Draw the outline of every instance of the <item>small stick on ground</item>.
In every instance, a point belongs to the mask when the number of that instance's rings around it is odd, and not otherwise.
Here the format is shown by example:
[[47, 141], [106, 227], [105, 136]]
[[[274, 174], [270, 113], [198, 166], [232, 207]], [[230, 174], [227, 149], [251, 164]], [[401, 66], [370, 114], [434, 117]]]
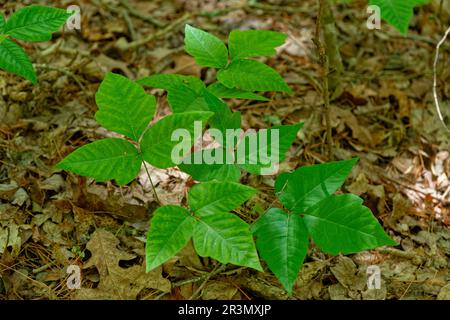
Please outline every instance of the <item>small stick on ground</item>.
[[164, 27], [165, 25], [164, 23], [154, 18], [143, 14], [133, 7], [132, 7], [128, 1], [129, 0], [120, 0], [121, 5], [125, 7], [129, 12], [132, 15], [142, 20], [150, 23], [156, 26], [157, 27]]
[[174, 22], [163, 29], [155, 33], [151, 33], [151, 34], [141, 39], [135, 41], [129, 42], [118, 42], [116, 43], [116, 47], [121, 50], [127, 50], [136, 48], [147, 43], [164, 36], [170, 32], [188, 19], [191, 15], [192, 14], [186, 13], [180, 18], [174, 21]]

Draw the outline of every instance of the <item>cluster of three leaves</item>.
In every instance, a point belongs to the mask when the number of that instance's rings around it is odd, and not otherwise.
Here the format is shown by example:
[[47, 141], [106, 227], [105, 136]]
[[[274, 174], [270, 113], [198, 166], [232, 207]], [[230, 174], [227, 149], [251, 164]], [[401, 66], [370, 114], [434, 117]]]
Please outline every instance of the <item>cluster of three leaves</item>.
[[159, 168], [167, 168], [175, 165], [172, 156], [172, 150], [177, 143], [170, 139], [172, 132], [177, 129], [186, 129], [193, 137], [194, 133], [194, 121], [201, 121], [203, 125], [214, 113], [203, 111], [188, 112], [166, 116], [147, 129], [150, 122], [156, 110], [156, 100], [154, 96], [147, 94], [141, 86], [123, 76], [112, 73], [108, 73], [102, 82], [96, 94], [96, 102], [99, 108], [95, 116], [98, 123], [107, 129], [121, 134], [131, 139], [134, 143], [118, 138], [108, 138], [96, 141], [77, 149], [57, 164], [57, 168], [65, 169], [84, 176], [90, 176], [100, 182], [114, 179], [121, 185], [127, 184], [136, 177], [144, 160]]
[[333, 195], [346, 179], [357, 159], [346, 160], [302, 167], [291, 173], [284, 173], [278, 176], [275, 185], [275, 190], [280, 201], [289, 212], [276, 208], [269, 209], [251, 228], [256, 237], [256, 245], [262, 259], [264, 259], [285, 288], [290, 293], [306, 255], [309, 245], [309, 235], [321, 250], [332, 255], [353, 253], [386, 245], [396, 245], [394, 241], [389, 238], [369, 209], [362, 204], [364, 200], [352, 194]]
[[[275, 54], [275, 48], [283, 44], [286, 38], [285, 34], [266, 30], [234, 30], [230, 32], [228, 43], [228, 50], [224, 43], [218, 38], [211, 34], [186, 24], [185, 31], [185, 50], [194, 57], [197, 64], [207, 67], [211, 67], [219, 69], [217, 76], [218, 81], [224, 86], [229, 89], [234, 89], [246, 91], [275, 91], [292, 92], [280, 75], [273, 69], [261, 62], [247, 58], [262, 56], [271, 56]], [[228, 91], [222, 88], [221, 90]]]
[[34, 84], [37, 82], [36, 73], [30, 60], [23, 48], [10, 39], [11, 38], [19, 40], [37, 42], [50, 40], [53, 32], [56, 32], [65, 22], [70, 17], [72, 13], [67, 13], [66, 10], [42, 6], [28, 6], [15, 12], [6, 22], [3, 14], [0, 13], [0, 68], [21, 76], [29, 80]]
[[169, 205], [158, 208], [152, 218], [146, 246], [146, 267], [148, 272], [169, 259], [182, 249], [192, 237], [195, 249], [200, 256], [213, 258], [224, 264], [229, 263], [249, 267], [262, 271], [249, 225], [230, 211], [238, 207], [256, 193], [255, 189], [238, 183], [212, 181], [199, 184], [191, 188], [188, 194], [188, 202], [190, 211], [179, 206]]

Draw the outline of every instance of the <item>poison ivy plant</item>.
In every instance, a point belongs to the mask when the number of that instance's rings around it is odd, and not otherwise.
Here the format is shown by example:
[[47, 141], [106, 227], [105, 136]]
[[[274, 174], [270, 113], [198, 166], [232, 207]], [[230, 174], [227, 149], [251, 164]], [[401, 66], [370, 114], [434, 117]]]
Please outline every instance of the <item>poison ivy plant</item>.
[[270, 209], [253, 224], [252, 231], [256, 237], [256, 245], [261, 258], [267, 262], [268, 266], [277, 277], [288, 292], [292, 293], [292, 288], [308, 250], [310, 237], [321, 250], [332, 255], [353, 253], [386, 245], [398, 244], [387, 235], [369, 209], [362, 204], [364, 200], [352, 194], [333, 195], [343, 183], [357, 159], [349, 160], [302, 167], [291, 173], [284, 173], [278, 176], [275, 185], [275, 192], [286, 210], [275, 208]]
[[212, 181], [194, 186], [189, 192], [188, 197], [189, 210], [178, 206], [169, 205], [158, 208], [154, 213], [149, 230], [146, 247], [146, 261], [147, 271], [154, 269], [169, 259], [184, 247], [191, 238], [198, 255], [205, 257], [211, 257], [222, 263], [231, 263], [256, 269], [262, 271], [249, 225], [237, 216], [229, 212], [239, 206], [257, 192], [255, 189], [237, 183]]
[[430, 1], [428, 0], [369, 0], [369, 5], [377, 5], [380, 9], [382, 19], [383, 19], [393, 26], [402, 33], [405, 34], [407, 33], [409, 24], [411, 19], [413, 15], [413, 11], [414, 7], [426, 4]]
[[244, 31], [236, 30], [231, 32], [229, 38], [229, 51], [220, 39], [202, 30], [186, 25], [185, 32], [185, 47], [187, 52], [192, 55], [199, 65], [207, 67], [213, 67], [219, 69], [217, 76], [219, 82], [227, 88], [248, 91], [277, 91], [292, 92], [280, 75], [276, 71], [260, 61], [247, 59], [256, 56], [270, 56], [275, 54], [275, 48], [283, 44], [286, 38], [284, 34], [272, 31], [256, 30], [248, 30]]
[[46, 41], [50, 40], [53, 33], [59, 30], [59, 29], [71, 15], [73, 13], [67, 13], [66, 10], [42, 6], [37, 6], [33, 5], [17, 10], [6, 22], [3, 14], [0, 13], [0, 68], [7, 71], [21, 76], [35, 84], [37, 83], [37, 79], [35, 71], [29, 58], [24, 50], [13, 39], [33, 42]]
[[[223, 264], [230, 263], [262, 271], [257, 251], [289, 293], [307, 253], [310, 236], [319, 248], [328, 254], [350, 253], [395, 243], [385, 233], [368, 208], [364, 207], [360, 198], [350, 194], [332, 195], [339, 189], [357, 159], [303, 167], [293, 172], [279, 175], [275, 183], [275, 191], [284, 208], [271, 208], [251, 226], [232, 212], [256, 193], [255, 189], [238, 183], [242, 170], [254, 174], [264, 174], [283, 160], [303, 124], [281, 125], [258, 131], [241, 131], [241, 113], [232, 111], [222, 99], [249, 99], [263, 101], [267, 100], [259, 91], [291, 91], [283, 80], [271, 67], [250, 58], [257, 56], [269, 56], [275, 54], [275, 48], [284, 42], [285, 36], [277, 32], [256, 30], [231, 31], [227, 46], [219, 39], [209, 33], [186, 25], [186, 49], [200, 65], [217, 69], [218, 81], [207, 86], [197, 77], [172, 74], [155, 74], [135, 82], [117, 74], [107, 73], [95, 96], [98, 110], [94, 117], [100, 125], [123, 136], [123, 138], [106, 138], [82, 146], [58, 163], [57, 167], [101, 181], [116, 180], [119, 185], [127, 184], [136, 177], [144, 161], [160, 168], [177, 166], [202, 183], [193, 186], [188, 192], [186, 207], [171, 205], [161, 206], [153, 213], [147, 238], [146, 251], [146, 263], [148, 272], [159, 266], [176, 254], [191, 240], [199, 256], [214, 258]], [[167, 99], [173, 113], [149, 125], [156, 111], [156, 98], [145, 92], [143, 85], [168, 91]], [[212, 148], [192, 148], [197, 138], [201, 137], [206, 126], [210, 135], [217, 144]], [[179, 137], [189, 136], [181, 142], [174, 137], [175, 131]], [[202, 122], [200, 127], [195, 126], [196, 121]]]
[[99, 88], [95, 98], [99, 109], [95, 115], [97, 120], [104, 128], [122, 134], [131, 140], [108, 138], [91, 143], [77, 149], [56, 165], [57, 168], [64, 169], [82, 175], [92, 177], [98, 181], [115, 180], [121, 185], [127, 184], [136, 177], [144, 160], [157, 167], [164, 168], [175, 166], [171, 154], [176, 142], [171, 140], [172, 132], [178, 129], [187, 130], [192, 136], [194, 132], [194, 121], [206, 122], [214, 113], [208, 111], [204, 112], [198, 111], [169, 115], [163, 118], [147, 129], [156, 109], [156, 101], [154, 96], [147, 94], [140, 85], [118, 74], [108, 73]]

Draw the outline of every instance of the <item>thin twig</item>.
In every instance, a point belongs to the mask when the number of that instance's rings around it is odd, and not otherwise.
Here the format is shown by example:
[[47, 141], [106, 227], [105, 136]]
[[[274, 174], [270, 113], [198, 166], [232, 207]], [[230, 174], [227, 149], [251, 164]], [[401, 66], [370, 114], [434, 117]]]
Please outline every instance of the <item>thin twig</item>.
[[127, 11], [124, 9], [122, 13], [123, 16], [125, 21], [126, 21], [130, 34], [131, 39], [134, 41], [136, 38], [136, 34], [133, 23]]
[[116, 45], [117, 48], [124, 51], [129, 49], [133, 49], [137, 47], [145, 44], [154, 40], [162, 37], [173, 30], [174, 29], [179, 25], [186, 21], [191, 15], [190, 13], [187, 13], [183, 15], [183, 16], [176, 20], [174, 22], [163, 29], [155, 33], [153, 33], [141, 39], [135, 41], [129, 42], [117, 42]]
[[61, 73], [74, 79], [74, 80], [78, 85], [86, 96], [90, 97], [91, 95], [90, 93], [75, 74], [66, 68], [62, 67], [51, 66], [44, 64], [34, 64], [35, 67], [38, 68], [47, 70], [52, 71], [56, 71]]
[[310, 12], [310, 8], [308, 7], [300, 7], [302, 6], [291, 7], [283, 5], [275, 5], [265, 4], [259, 3], [254, 0], [250, 0], [247, 4], [248, 9], [249, 8], [258, 9], [265, 11], [277, 11], [284, 12], [292, 14], [298, 13], [302, 13], [309, 14]]
[[450, 32], [450, 26], [446, 31], [443, 37], [438, 43], [436, 46], [436, 53], [433, 65], [433, 92], [434, 100], [437, 112], [440, 120], [448, 132], [450, 132], [449, 128], [446, 124], [443, 116], [440, 109], [439, 100], [437, 94], [437, 66], [439, 58], [439, 49], [440, 47], [444, 42], [448, 36]]
[[144, 166], [146, 172], [152, 188], [155, 198], [155, 199], [160, 206], [162, 206], [162, 205], [161, 201], [160, 201], [158, 196], [154, 185], [150, 175], [145, 161], [143, 160], [142, 162]]
[[157, 27], [163, 27], [166, 25], [165, 24], [156, 19], [149, 16], [147, 16], [143, 14], [129, 4], [128, 0], [120, 0], [121, 5], [125, 7], [129, 12], [132, 15], [142, 20], [150, 23], [156, 26]]

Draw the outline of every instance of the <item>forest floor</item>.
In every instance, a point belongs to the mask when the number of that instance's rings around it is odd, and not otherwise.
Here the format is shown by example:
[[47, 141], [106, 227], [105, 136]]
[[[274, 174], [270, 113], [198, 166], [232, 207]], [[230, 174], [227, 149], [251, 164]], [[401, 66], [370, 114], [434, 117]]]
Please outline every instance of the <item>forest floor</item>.
[[[54, 169], [54, 165], [77, 147], [110, 134], [95, 122], [95, 93], [106, 72], [113, 71], [134, 79], [156, 73], [176, 73], [199, 76], [207, 82], [215, 76], [212, 70], [200, 69], [183, 49], [184, 24], [189, 23], [225, 39], [230, 30], [241, 28], [271, 29], [289, 34], [287, 42], [267, 63], [279, 71], [294, 91], [292, 95], [271, 93], [269, 102], [228, 101], [232, 109], [243, 114], [243, 128], [263, 128], [278, 124], [306, 123], [281, 168], [284, 172], [305, 165], [327, 161], [322, 103], [320, 90], [321, 72], [313, 42], [317, 1], [275, 1], [161, 0], [143, 1], [93, 0], [81, 2], [81, 30], [58, 32], [51, 42], [24, 44], [37, 69], [39, 82], [36, 86], [14, 75], [0, 71], [0, 299], [290, 299], [272, 273], [231, 266], [219, 273], [215, 260], [198, 258], [191, 244], [160, 268], [146, 274], [144, 266], [144, 246], [148, 223], [156, 204], [144, 171], [135, 181], [124, 187], [94, 181]], [[354, 1], [350, 4], [335, 4], [339, 46], [345, 69], [330, 102], [335, 160], [357, 156], [361, 159], [342, 189], [360, 195], [391, 237], [399, 243], [398, 247], [380, 248], [352, 255], [332, 257], [311, 246], [291, 299], [450, 299], [450, 136], [437, 117], [432, 94], [432, 67], [436, 45], [450, 21], [450, 4], [446, 1], [439, 17], [435, 3], [418, 8], [407, 36], [403, 36], [383, 22], [381, 30], [367, 30], [366, 1]], [[163, 170], [152, 168], [151, 174], [161, 201], [166, 204], [182, 202], [193, 180], [176, 169]], [[250, 223], [274, 201], [272, 176], [260, 177], [245, 175], [241, 180], [262, 191], [236, 213]], [[448, 65], [450, 49], [448, 42], [442, 46], [438, 72], [438, 88], [444, 116], [450, 117], [450, 69]], [[72, 264], [80, 265], [82, 272], [82, 289], [70, 290], [67, 286], [67, 267]], [[381, 270], [381, 289], [367, 289], [367, 268], [376, 264]], [[158, 115], [164, 115], [169, 110], [161, 90], [151, 90], [158, 98]], [[7, 16], [20, 5], [12, 1], [0, 6]], [[66, 8], [72, 1], [32, 1]]]

